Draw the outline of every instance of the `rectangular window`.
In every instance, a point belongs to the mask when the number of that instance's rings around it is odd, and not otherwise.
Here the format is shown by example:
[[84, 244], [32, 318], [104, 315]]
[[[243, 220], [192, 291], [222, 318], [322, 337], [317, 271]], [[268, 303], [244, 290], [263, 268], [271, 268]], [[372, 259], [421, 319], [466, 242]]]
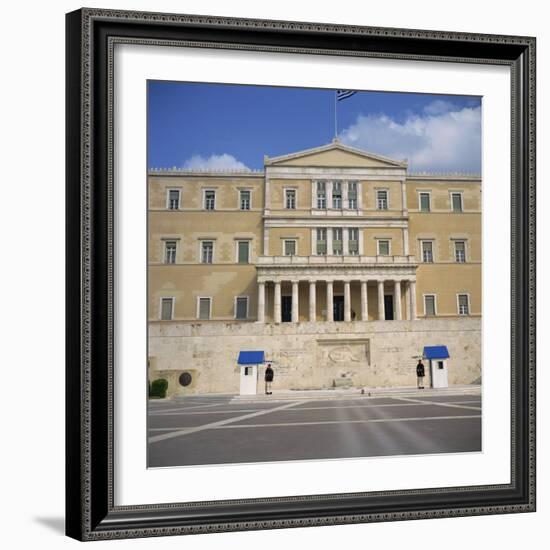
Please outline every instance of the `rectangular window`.
[[295, 209], [296, 207], [296, 190], [292, 189], [289, 189], [285, 190], [285, 208], [288, 209]]
[[451, 193], [452, 209], [453, 212], [461, 212], [463, 211], [462, 202], [462, 194], [460, 193]]
[[204, 193], [204, 206], [205, 210], [214, 210], [215, 208], [215, 200], [216, 192], [213, 190], [206, 190]]
[[350, 255], [359, 255], [359, 228], [348, 228], [348, 249]]
[[209, 297], [202, 297], [200, 298], [199, 299], [199, 319], [210, 319], [211, 302], [211, 298]]
[[388, 208], [388, 194], [387, 190], [378, 190], [377, 193], [377, 209], [380, 210], [387, 210]]
[[337, 209], [342, 209], [342, 183], [339, 181], [334, 181], [332, 184], [332, 208]]
[[235, 306], [236, 310], [235, 315], [236, 319], [247, 319], [248, 309], [248, 297], [237, 297], [236, 299]]
[[165, 241], [165, 263], [168, 264], [175, 264], [176, 262], [176, 258], [177, 242], [175, 241]]
[[422, 262], [428, 263], [432, 263], [433, 261], [433, 245], [432, 241], [422, 241], [421, 245], [422, 247]]
[[458, 297], [458, 311], [459, 315], [469, 315], [470, 310], [469, 305], [469, 296], [466, 294], [459, 294]]
[[249, 190], [241, 190], [240, 193], [240, 210], [250, 210], [251, 204], [251, 194]]
[[161, 298], [161, 320], [172, 320], [173, 316], [173, 304], [174, 298]]
[[425, 315], [428, 316], [435, 316], [436, 314], [435, 301], [435, 295], [425, 295], [424, 297]]
[[463, 263], [466, 261], [465, 256], [465, 242], [463, 241], [454, 241], [455, 251], [455, 261], [458, 263]]
[[213, 263], [213, 249], [214, 245], [213, 241], [201, 241], [201, 263], [209, 263], [209, 264]]
[[389, 256], [390, 252], [390, 242], [389, 240], [385, 240], [379, 239], [378, 242], [378, 255], [385, 256]]
[[238, 241], [237, 245], [238, 249], [238, 263], [243, 264], [248, 264], [249, 262], [249, 245], [250, 245], [249, 241]]
[[342, 228], [333, 228], [332, 231], [333, 240], [332, 241], [332, 255], [343, 255]]
[[285, 256], [292, 256], [296, 254], [296, 241], [294, 240], [285, 240], [284, 243], [284, 252]]
[[430, 194], [425, 192], [421, 192], [419, 195], [420, 199], [420, 208], [421, 212], [430, 212]]
[[317, 184], [317, 208], [320, 209], [326, 209], [326, 182], [324, 181], [318, 181]]
[[327, 228], [318, 228], [316, 232], [316, 255], [327, 255]]
[[348, 205], [349, 209], [357, 209], [357, 182], [352, 181], [348, 183]]
[[177, 210], [179, 209], [180, 197], [180, 191], [178, 190], [170, 189], [172, 190], [168, 190], [168, 209], [173, 210]]

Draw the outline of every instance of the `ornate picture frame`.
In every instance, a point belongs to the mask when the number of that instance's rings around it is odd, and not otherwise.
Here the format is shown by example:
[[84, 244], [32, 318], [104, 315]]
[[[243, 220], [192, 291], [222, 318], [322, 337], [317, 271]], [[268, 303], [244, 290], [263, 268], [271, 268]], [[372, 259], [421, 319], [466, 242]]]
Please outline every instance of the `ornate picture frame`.
[[[66, 273], [67, 301], [66, 324], [66, 534], [80, 540], [93, 540], [401, 520], [535, 511], [535, 39], [531, 37], [505, 36], [263, 20], [90, 9], [83, 9], [67, 14], [66, 61], [67, 65], [66, 204], [67, 210]], [[511, 74], [511, 290], [511, 394], [510, 398], [511, 442], [510, 484], [450, 487], [192, 502], [162, 503], [148, 502], [130, 506], [116, 506], [114, 497], [115, 473], [114, 441], [117, 436], [113, 417], [116, 332], [114, 322], [114, 260], [117, 253], [113, 236], [115, 210], [113, 201], [115, 153], [113, 146], [114, 123], [113, 86], [116, 68], [113, 55], [115, 44], [159, 45], [275, 52], [508, 66]]]

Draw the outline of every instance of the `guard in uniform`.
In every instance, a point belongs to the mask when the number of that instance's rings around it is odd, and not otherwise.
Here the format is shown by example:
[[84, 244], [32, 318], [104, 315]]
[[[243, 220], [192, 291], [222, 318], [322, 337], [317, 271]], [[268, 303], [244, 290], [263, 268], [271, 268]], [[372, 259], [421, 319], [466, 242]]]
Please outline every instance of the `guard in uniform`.
[[417, 379], [417, 383], [418, 389], [424, 389], [424, 384], [425, 368], [420, 358], [416, 367]]
[[268, 365], [265, 371], [265, 393], [266, 395], [270, 395], [272, 394], [271, 390], [271, 386], [274, 376], [274, 372], [272, 368], [270, 363], [268, 363]]

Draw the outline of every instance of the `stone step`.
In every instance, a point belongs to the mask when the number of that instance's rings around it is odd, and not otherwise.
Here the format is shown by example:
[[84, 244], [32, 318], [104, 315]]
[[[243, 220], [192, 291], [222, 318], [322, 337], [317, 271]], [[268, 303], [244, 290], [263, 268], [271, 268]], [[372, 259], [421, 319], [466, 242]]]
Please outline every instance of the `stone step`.
[[234, 396], [230, 401], [239, 403], [250, 402], [287, 401], [304, 400], [343, 400], [388, 397], [419, 397], [434, 396], [467, 395], [481, 396], [481, 386], [477, 385], [463, 385], [446, 388], [427, 388], [420, 390], [415, 387], [385, 388], [363, 388], [324, 390], [274, 390], [272, 395], [259, 394], [255, 395], [242, 395]]

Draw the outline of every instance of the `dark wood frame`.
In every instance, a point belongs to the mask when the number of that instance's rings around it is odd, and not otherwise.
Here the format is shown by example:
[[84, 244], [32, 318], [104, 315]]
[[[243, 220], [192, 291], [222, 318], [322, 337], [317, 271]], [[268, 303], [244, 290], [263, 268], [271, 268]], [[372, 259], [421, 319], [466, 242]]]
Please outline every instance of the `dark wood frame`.
[[[199, 16], [84, 9], [67, 14], [66, 57], [67, 68], [66, 191], [67, 220], [66, 321], [66, 533], [73, 538], [88, 540], [321, 525], [535, 511], [535, 38], [504, 36]], [[272, 498], [193, 503], [149, 504], [116, 508], [113, 498], [113, 310], [113, 197], [112, 104], [113, 44], [130, 43], [243, 49], [470, 63], [503, 64], [511, 68], [512, 283], [511, 384], [511, 484], [501, 485]]]

